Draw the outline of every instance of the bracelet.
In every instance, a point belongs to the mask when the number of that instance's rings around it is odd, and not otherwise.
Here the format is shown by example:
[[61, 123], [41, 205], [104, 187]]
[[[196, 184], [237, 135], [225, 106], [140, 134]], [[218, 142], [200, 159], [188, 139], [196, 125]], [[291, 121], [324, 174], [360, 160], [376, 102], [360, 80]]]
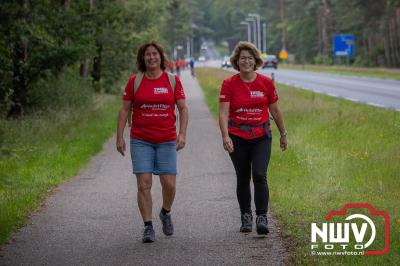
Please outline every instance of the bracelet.
[[287, 132], [286, 131], [282, 133], [280, 133], [281, 138], [282, 137], [287, 136]]

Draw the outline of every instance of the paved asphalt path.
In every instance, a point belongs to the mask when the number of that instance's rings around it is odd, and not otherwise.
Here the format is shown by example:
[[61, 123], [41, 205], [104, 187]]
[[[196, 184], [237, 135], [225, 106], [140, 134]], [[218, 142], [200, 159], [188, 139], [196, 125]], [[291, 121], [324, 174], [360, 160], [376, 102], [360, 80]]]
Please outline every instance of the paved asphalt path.
[[161, 192], [158, 176], [153, 177], [153, 222], [156, 233], [156, 242], [144, 245], [141, 241], [143, 227], [136, 201], [136, 179], [131, 173], [130, 156], [121, 157], [115, 150], [115, 136], [105, 143], [103, 151], [93, 159], [87, 168], [78, 176], [57, 188], [55, 193], [46, 200], [45, 205], [39, 212], [33, 215], [28, 224], [15, 235], [14, 240], [1, 251], [0, 265], [284, 265], [288, 252], [282, 240], [279, 227], [273, 218], [269, 217], [271, 233], [266, 237], [259, 237], [256, 233], [244, 234], [238, 232], [240, 223], [239, 210], [235, 194], [235, 178], [233, 168], [228, 156], [222, 148], [218, 127], [204, 103], [204, 99], [196, 80], [191, 78], [187, 72], [183, 72], [182, 79], [188, 99], [190, 118], [186, 148], [179, 152], [179, 173], [177, 181], [177, 193], [172, 212], [176, 232], [171, 238], [163, 235], [158, 215], [161, 205]]

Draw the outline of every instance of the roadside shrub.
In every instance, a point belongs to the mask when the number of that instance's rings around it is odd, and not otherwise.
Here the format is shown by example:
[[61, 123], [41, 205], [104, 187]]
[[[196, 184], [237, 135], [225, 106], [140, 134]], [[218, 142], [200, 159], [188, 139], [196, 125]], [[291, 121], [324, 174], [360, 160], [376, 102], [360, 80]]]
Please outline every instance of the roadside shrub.
[[333, 60], [331, 56], [325, 55], [317, 55], [316, 57], [315, 55], [313, 62], [314, 60], [314, 64], [325, 65], [331, 65], [333, 64]]
[[372, 65], [371, 59], [368, 57], [361, 55], [358, 56], [357, 55], [353, 64], [354, 66], [361, 67], [367, 67]]
[[55, 76], [51, 76], [45, 79], [38, 81], [28, 93], [29, 105], [29, 110], [44, 110], [53, 109], [58, 110], [67, 107], [72, 107], [83, 106], [91, 103], [94, 93], [90, 80], [83, 80], [75, 69], [72, 68], [67, 70], [62, 74], [57, 77]]

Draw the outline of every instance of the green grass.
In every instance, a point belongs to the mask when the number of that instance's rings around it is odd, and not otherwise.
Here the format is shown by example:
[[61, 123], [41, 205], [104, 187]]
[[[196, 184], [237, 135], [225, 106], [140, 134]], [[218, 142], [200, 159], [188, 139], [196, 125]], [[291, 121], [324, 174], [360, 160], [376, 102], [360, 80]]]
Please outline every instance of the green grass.
[[[287, 237], [292, 246], [290, 261], [295, 264], [308, 265], [312, 264], [335, 265], [400, 265], [400, 259], [400, 206], [399, 202], [400, 180], [400, 113], [391, 110], [381, 109], [313, 93], [288, 86], [277, 84], [280, 99], [279, 106], [284, 115], [288, 135], [289, 147], [285, 152], [280, 152], [277, 136], [273, 140], [273, 151], [268, 173], [270, 192], [271, 208], [283, 224], [283, 234]], [[331, 210], [340, 210], [345, 203], [369, 203], [379, 210], [384, 210], [390, 214], [391, 233], [390, 252], [383, 256], [356, 257], [350, 256], [310, 256], [310, 238], [312, 222], [320, 223], [325, 222], [325, 217]], [[204, 91], [211, 111], [217, 116], [218, 100], [219, 91], [222, 79], [233, 74], [222, 70], [198, 69], [197, 76]], [[372, 247], [378, 249], [383, 247], [382, 220], [377, 218], [378, 236]], [[273, 127], [274, 135], [278, 136], [275, 124]]]
[[280, 68], [298, 70], [312, 71], [317, 72], [324, 72], [337, 74], [344, 75], [349, 75], [358, 76], [379, 78], [388, 79], [400, 80], [400, 69], [379, 68], [375, 67], [365, 68], [359, 67], [337, 66], [315, 65], [302, 65], [284, 64], [280, 64], [279, 67]]
[[91, 157], [100, 151], [105, 140], [111, 136], [115, 129], [118, 102], [114, 96], [101, 95], [95, 97], [93, 104], [79, 109], [65, 108], [61, 111], [50, 112], [46, 114], [37, 114], [25, 117], [19, 120], [0, 120], [0, 244], [4, 244], [15, 230], [25, 224], [31, 212], [36, 209], [46, 195], [53, 187], [70, 178], [77, 175], [82, 168], [87, 164]]

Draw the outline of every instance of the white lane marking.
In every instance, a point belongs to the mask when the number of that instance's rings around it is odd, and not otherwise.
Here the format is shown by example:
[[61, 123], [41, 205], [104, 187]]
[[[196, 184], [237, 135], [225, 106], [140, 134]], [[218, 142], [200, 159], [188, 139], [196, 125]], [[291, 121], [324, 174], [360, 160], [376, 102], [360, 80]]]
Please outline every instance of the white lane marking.
[[371, 102], [367, 102], [367, 104], [373, 106], [382, 108], [385, 107], [384, 105]]
[[328, 95], [334, 97], [340, 97], [338, 95], [331, 93], [325, 93]]
[[360, 102], [360, 101], [354, 98], [346, 97], [344, 97], [344, 99], [354, 102]]

